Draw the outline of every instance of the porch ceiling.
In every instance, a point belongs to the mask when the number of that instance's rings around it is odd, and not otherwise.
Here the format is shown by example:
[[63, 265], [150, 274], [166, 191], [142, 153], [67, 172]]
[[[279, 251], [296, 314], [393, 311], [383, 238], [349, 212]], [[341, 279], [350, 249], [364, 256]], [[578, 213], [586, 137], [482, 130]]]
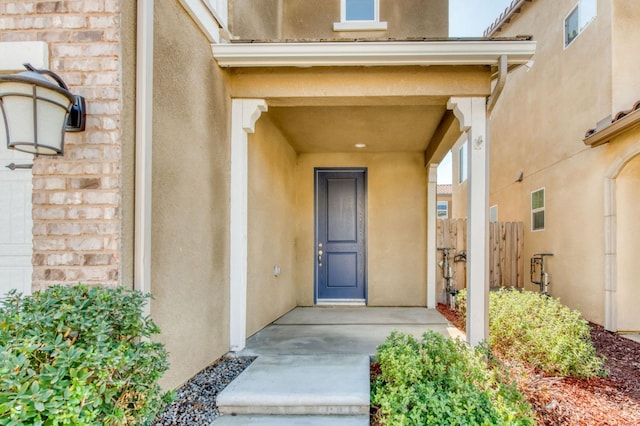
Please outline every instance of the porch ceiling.
[[[299, 153], [352, 152], [412, 152], [425, 151], [446, 111], [446, 105], [354, 105], [320, 106], [269, 106], [268, 114], [287, 138], [295, 151]], [[368, 146], [360, 150], [353, 145], [362, 143]]]

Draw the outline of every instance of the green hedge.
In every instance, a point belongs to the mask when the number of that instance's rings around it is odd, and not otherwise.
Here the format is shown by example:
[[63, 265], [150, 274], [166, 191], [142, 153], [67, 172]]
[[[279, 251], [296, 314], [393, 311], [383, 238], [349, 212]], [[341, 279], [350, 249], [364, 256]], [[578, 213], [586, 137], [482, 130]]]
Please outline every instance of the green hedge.
[[12, 293], [3, 301], [0, 310], [0, 425], [7, 425], [128, 425], [149, 423], [156, 412], [170, 396], [162, 393], [157, 381], [168, 368], [167, 353], [162, 345], [148, 340], [160, 330], [150, 319], [143, 316], [143, 308], [150, 296], [120, 288], [102, 288], [79, 285], [71, 287], [56, 286], [27, 297]]
[[[502, 289], [490, 293], [489, 316], [489, 343], [492, 349], [510, 359], [521, 361], [538, 368], [548, 374], [560, 376], [570, 376], [584, 378], [604, 375], [603, 359], [598, 357], [590, 337], [590, 328], [588, 322], [583, 319], [579, 311], [571, 309], [561, 304], [559, 300], [537, 292]], [[466, 304], [466, 294], [462, 291], [457, 299], [460, 304], [460, 310], [464, 315]]]
[[425, 333], [420, 341], [411, 336], [394, 331], [378, 349], [377, 356], [381, 373], [372, 386], [372, 404], [377, 406], [385, 424], [389, 426], [464, 424], [483, 425], [535, 425], [531, 409], [514, 385], [506, 385], [499, 368], [489, 369], [481, 349], [470, 350], [464, 342], [451, 340], [431, 331]]

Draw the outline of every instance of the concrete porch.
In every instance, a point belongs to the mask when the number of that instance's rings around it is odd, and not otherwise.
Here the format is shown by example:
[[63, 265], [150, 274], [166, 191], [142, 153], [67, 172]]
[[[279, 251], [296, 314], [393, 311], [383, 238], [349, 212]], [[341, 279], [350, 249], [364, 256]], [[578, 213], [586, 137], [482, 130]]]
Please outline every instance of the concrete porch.
[[249, 338], [246, 347], [238, 354], [243, 356], [344, 354], [374, 355], [377, 347], [394, 329], [418, 337], [428, 330], [434, 330], [446, 336], [464, 338], [465, 336], [442, 316], [437, 310], [418, 307], [297, 307]]
[[221, 412], [227, 415], [216, 420], [215, 425], [287, 424], [304, 425], [368, 425], [370, 389], [369, 384], [369, 362], [377, 347], [395, 329], [418, 337], [428, 330], [433, 330], [453, 338], [465, 337], [436, 310], [416, 307], [403, 308], [373, 307], [297, 307], [248, 339], [246, 347], [238, 355], [259, 357], [217, 397], [217, 403]]

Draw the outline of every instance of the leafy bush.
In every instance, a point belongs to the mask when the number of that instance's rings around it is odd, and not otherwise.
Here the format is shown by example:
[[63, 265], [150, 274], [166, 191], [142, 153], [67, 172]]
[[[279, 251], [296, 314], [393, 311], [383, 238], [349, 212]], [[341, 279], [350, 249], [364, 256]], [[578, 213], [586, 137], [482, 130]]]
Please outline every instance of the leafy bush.
[[424, 334], [421, 341], [398, 332], [394, 331], [378, 349], [377, 356], [381, 372], [372, 387], [372, 403], [378, 407], [386, 425], [423, 425], [466, 424], [489, 425], [497, 424], [522, 425], [535, 425], [530, 407], [513, 385], [504, 385], [499, 369], [488, 369], [481, 349], [470, 350], [464, 342], [448, 339], [437, 333], [430, 331]]
[[[507, 358], [523, 362], [536, 367], [548, 374], [585, 378], [604, 374], [602, 358], [598, 357], [590, 337], [590, 329], [587, 321], [582, 318], [580, 313], [561, 304], [559, 300], [536, 292], [502, 289], [490, 293], [489, 316], [489, 344], [495, 352], [503, 354]], [[465, 312], [466, 300], [466, 293], [457, 298], [461, 308], [461, 312]]]
[[120, 288], [92, 288], [80, 285], [73, 287], [56, 286], [27, 297], [12, 292], [3, 302], [0, 311], [0, 425], [7, 425], [94, 425], [127, 425], [147, 423], [170, 395], [163, 395], [157, 381], [168, 368], [167, 353], [162, 345], [148, 340], [151, 335], [159, 333], [158, 327], [149, 319], [142, 316], [142, 308], [151, 296]]

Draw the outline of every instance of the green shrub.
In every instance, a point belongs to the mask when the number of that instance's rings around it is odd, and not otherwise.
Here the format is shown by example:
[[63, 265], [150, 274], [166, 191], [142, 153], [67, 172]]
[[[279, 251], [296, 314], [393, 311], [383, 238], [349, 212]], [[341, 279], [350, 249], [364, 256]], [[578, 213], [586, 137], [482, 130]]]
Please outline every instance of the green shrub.
[[446, 424], [507, 425], [534, 425], [533, 416], [530, 408], [514, 385], [504, 385], [499, 369], [489, 369], [480, 350], [469, 350], [465, 343], [448, 339], [437, 333], [430, 331], [424, 334], [421, 341], [409, 336], [394, 331], [378, 349], [377, 356], [381, 373], [372, 386], [372, 402], [383, 416], [385, 425], [441, 425]]
[[120, 288], [100, 288], [80, 285], [72, 287], [56, 286], [26, 297], [12, 293], [3, 302], [0, 311], [0, 425], [95, 425], [128, 425], [148, 423], [170, 395], [163, 395], [157, 381], [168, 368], [167, 353], [161, 344], [148, 341], [151, 335], [159, 333], [158, 327], [148, 318], [142, 317], [142, 309], [150, 296]]
[[603, 374], [603, 359], [597, 356], [590, 337], [590, 328], [579, 312], [562, 305], [559, 300], [536, 292], [501, 289], [491, 293], [489, 313], [490, 321], [490, 344], [493, 349], [511, 359], [522, 361], [539, 368], [548, 374], [586, 378]]

